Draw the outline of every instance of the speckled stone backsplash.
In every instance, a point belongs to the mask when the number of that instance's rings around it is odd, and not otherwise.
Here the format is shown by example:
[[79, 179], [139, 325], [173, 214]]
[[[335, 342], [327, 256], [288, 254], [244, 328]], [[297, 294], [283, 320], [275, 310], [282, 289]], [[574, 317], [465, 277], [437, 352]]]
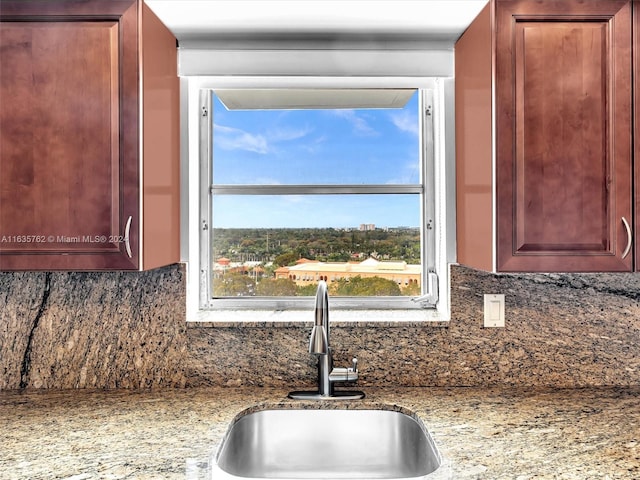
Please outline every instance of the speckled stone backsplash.
[[[183, 265], [174, 265], [149, 272], [83, 273], [0, 273], [0, 389], [35, 388], [131, 388], [205, 386], [270, 386], [297, 389], [313, 387], [315, 379], [314, 359], [306, 350], [312, 316], [304, 324], [281, 326], [230, 325], [210, 328], [185, 323], [185, 274]], [[390, 386], [478, 386], [501, 385], [575, 387], [640, 384], [640, 274], [517, 274], [493, 275], [454, 265], [451, 271], [452, 321], [390, 325], [358, 324], [337, 325], [332, 328], [332, 342], [337, 365], [349, 365], [352, 354], [359, 358], [360, 373], [359, 387]], [[499, 329], [482, 328], [484, 293], [504, 293], [506, 297], [506, 328]]]
[[187, 381], [183, 367], [187, 350], [186, 344], [184, 266], [175, 265], [148, 272], [78, 273], [46, 273], [40, 272], [0, 273], [0, 389], [14, 389], [22, 387], [49, 388], [144, 388], [160, 386], [185, 386]]

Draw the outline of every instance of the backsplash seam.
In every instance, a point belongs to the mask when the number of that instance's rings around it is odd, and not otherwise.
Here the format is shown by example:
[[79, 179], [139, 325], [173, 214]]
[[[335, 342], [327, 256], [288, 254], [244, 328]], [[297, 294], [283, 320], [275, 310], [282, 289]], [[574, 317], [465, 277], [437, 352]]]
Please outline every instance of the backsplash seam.
[[41, 302], [31, 327], [28, 337], [27, 344], [25, 349], [21, 366], [20, 377], [20, 389], [27, 388], [31, 365], [31, 357], [33, 345], [33, 340], [35, 332], [39, 325], [42, 317], [47, 305], [51, 289], [51, 273], [47, 272], [45, 275], [45, 282], [43, 294]]

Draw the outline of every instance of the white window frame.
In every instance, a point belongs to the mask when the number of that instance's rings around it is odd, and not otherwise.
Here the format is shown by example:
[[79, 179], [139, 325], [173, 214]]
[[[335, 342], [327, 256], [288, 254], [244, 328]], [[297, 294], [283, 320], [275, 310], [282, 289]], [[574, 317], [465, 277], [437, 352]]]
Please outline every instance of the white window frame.
[[[451, 144], [453, 120], [452, 82], [447, 79], [407, 78], [319, 78], [193, 77], [183, 79], [183, 116], [187, 117], [187, 128], [182, 137], [188, 146], [184, 148], [187, 161], [183, 163], [183, 184], [188, 192], [183, 211], [188, 217], [183, 223], [183, 238], [188, 246], [183, 256], [187, 258], [187, 316], [188, 320], [239, 321], [243, 319], [273, 321], [276, 313], [277, 320], [288, 321], [303, 320], [298, 312], [312, 308], [313, 298], [297, 297], [257, 297], [237, 299], [211, 299], [209, 286], [210, 270], [205, 266], [210, 265], [208, 232], [210, 176], [204, 168], [209, 166], [210, 126], [203, 106], [209, 105], [207, 98], [212, 90], [224, 88], [416, 88], [431, 92], [430, 106], [421, 104], [421, 112], [430, 109], [433, 135], [423, 134], [424, 147], [432, 152], [428, 161], [423, 162], [423, 188], [434, 192], [431, 202], [425, 202], [423, 218], [425, 222], [421, 227], [423, 251], [423, 295], [419, 297], [380, 297], [350, 298], [332, 297], [331, 304], [334, 319], [374, 321], [378, 320], [393, 321], [448, 320], [450, 315], [448, 263], [454, 251], [451, 233], [454, 229], [453, 202], [451, 192], [453, 170], [452, 165], [453, 148]], [[423, 128], [430, 127], [422, 119], [430, 117], [422, 116], [421, 121]]]

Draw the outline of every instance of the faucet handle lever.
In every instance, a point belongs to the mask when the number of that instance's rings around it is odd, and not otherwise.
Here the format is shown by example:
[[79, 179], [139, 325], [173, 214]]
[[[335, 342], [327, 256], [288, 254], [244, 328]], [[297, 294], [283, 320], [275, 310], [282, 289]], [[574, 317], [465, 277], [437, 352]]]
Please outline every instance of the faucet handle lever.
[[358, 372], [357, 366], [358, 362], [357, 358], [355, 357], [353, 357], [352, 362], [353, 368], [352, 366], [352, 371], [356, 373]]

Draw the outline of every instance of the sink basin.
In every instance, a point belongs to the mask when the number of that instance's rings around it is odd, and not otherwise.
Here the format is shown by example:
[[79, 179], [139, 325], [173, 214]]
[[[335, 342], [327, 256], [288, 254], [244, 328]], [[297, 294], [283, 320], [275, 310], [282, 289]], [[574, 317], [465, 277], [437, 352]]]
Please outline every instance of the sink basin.
[[263, 410], [242, 416], [231, 425], [215, 456], [213, 468], [213, 479], [257, 478], [272, 479], [396, 479], [423, 478], [437, 470], [441, 463], [441, 458], [430, 435], [420, 422], [406, 414], [390, 410], [298, 409], [294, 410]]

